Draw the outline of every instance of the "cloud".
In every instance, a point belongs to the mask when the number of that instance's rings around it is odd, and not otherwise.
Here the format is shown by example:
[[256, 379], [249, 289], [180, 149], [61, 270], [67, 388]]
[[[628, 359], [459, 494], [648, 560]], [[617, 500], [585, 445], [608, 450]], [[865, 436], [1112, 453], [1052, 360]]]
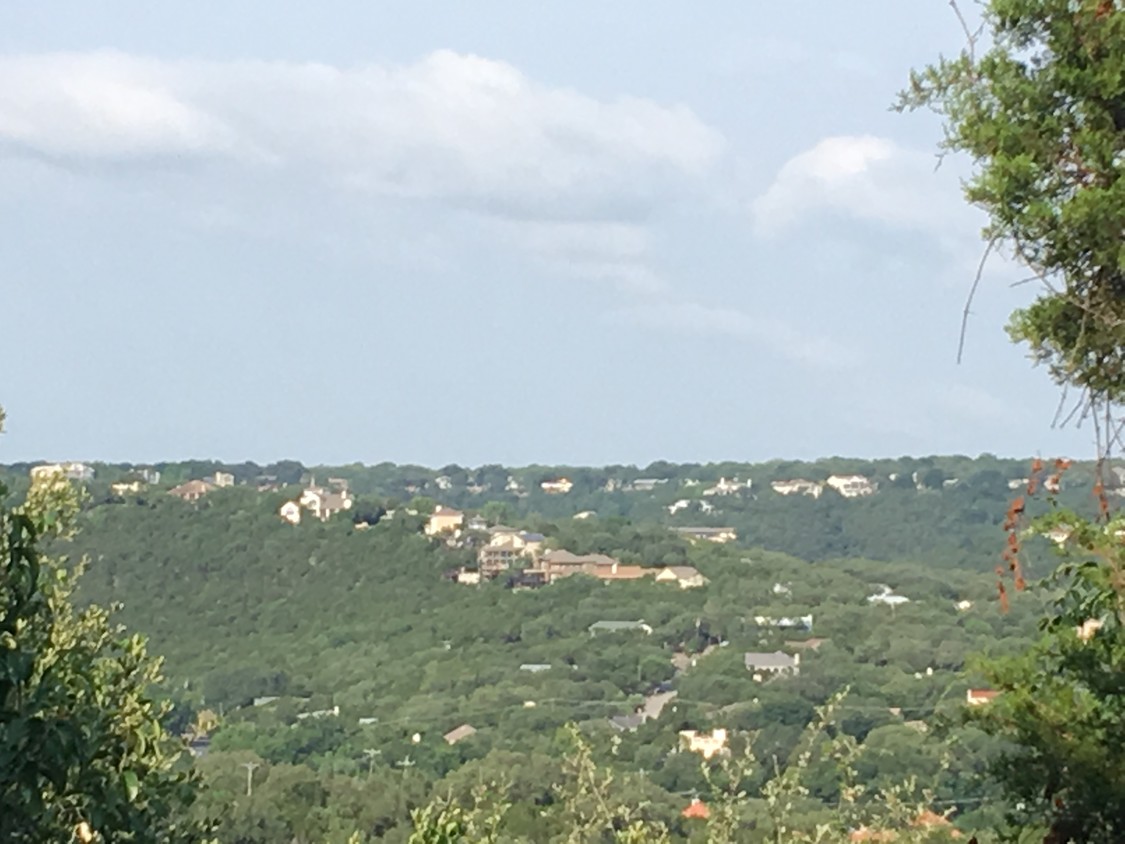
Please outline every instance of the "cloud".
[[768, 189], [753, 201], [751, 208], [755, 232], [762, 236], [773, 236], [802, 223], [815, 213], [832, 212], [897, 228], [921, 230], [949, 237], [958, 237], [967, 232], [975, 233], [972, 223], [972, 211], [965, 205], [953, 180], [934, 178], [934, 155], [903, 148], [887, 138], [866, 135], [829, 137], [790, 159], [782, 166]]
[[640, 220], [661, 202], [699, 190], [725, 152], [724, 138], [685, 108], [629, 97], [601, 101], [569, 89], [539, 85], [507, 63], [441, 50], [408, 65], [371, 65], [343, 68], [313, 63], [169, 61], [105, 52], [0, 57], [0, 156], [34, 156], [78, 169], [106, 164], [144, 166], [224, 161], [272, 177], [308, 177], [338, 189], [377, 195], [436, 200], [501, 218]]
[[690, 335], [733, 338], [751, 341], [769, 348], [779, 356], [813, 369], [835, 371], [850, 369], [860, 364], [861, 360], [858, 352], [839, 343], [830, 337], [803, 332], [773, 316], [753, 315], [736, 308], [708, 306], [697, 302], [664, 301], [641, 304], [624, 310], [619, 314], [624, 320], [647, 328]]

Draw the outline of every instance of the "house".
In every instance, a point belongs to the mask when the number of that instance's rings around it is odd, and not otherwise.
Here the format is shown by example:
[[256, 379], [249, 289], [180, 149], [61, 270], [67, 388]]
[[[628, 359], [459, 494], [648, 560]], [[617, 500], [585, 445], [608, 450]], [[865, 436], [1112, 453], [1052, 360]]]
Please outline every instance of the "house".
[[641, 620], [636, 621], [599, 621], [589, 626], [588, 630], [593, 637], [600, 632], [608, 632], [612, 633], [625, 632], [641, 631], [646, 635], [652, 634], [653, 628], [645, 623]]
[[150, 484], [159, 484], [161, 477], [161, 472], [153, 468], [140, 468], [137, 471], [143, 481]]
[[332, 516], [339, 512], [352, 508], [354, 502], [349, 491], [345, 489], [339, 492], [332, 492], [320, 487], [309, 487], [303, 491], [297, 502], [300, 506], [310, 511], [314, 517], [322, 521], [326, 521]]
[[280, 506], [279, 511], [279, 515], [282, 519], [290, 524], [296, 525], [300, 523], [301, 519], [302, 511], [300, 504], [296, 501], [287, 501]]
[[453, 485], [452, 480], [449, 476], [445, 475], [436, 477], [434, 482], [438, 489], [442, 491], [447, 491], [451, 489]]
[[1028, 478], [1020, 478], [1018, 479], [1009, 479], [1007, 483], [1009, 490], [1015, 490], [1027, 487], [1028, 483]]
[[562, 578], [580, 574], [584, 574], [605, 581], [628, 580], [640, 579], [654, 573], [656, 570], [635, 566], [623, 565], [613, 558], [602, 554], [577, 555], [565, 550], [554, 550], [543, 554], [532, 571], [541, 572], [547, 582], [552, 583]]
[[483, 575], [482, 571], [475, 571], [464, 568], [457, 569], [455, 580], [459, 585], [479, 585], [482, 581]]
[[995, 690], [981, 689], [968, 689], [966, 695], [967, 705], [972, 706], [980, 706], [989, 703], [998, 697], [1000, 692]]
[[168, 494], [178, 497], [182, 500], [192, 502], [198, 500], [208, 493], [216, 489], [216, 486], [208, 480], [190, 480], [169, 490]]
[[655, 583], [677, 583], [681, 589], [695, 588], [705, 586], [709, 581], [698, 570], [690, 566], [670, 566], [662, 569], [656, 574]]
[[959, 612], [963, 612], [967, 611], [972, 608], [973, 602], [969, 600], [964, 600], [964, 599], [955, 603], [955, 607]]
[[313, 719], [321, 719], [327, 717], [339, 717], [339, 706], [337, 705], [329, 709], [298, 713], [296, 717], [300, 720]]
[[551, 664], [536, 664], [529, 663], [519, 665], [519, 670], [534, 673], [540, 673], [551, 669]]
[[233, 474], [221, 471], [217, 471], [211, 479], [216, 487], [226, 487], [233, 486], [235, 482], [235, 478]]
[[596, 511], [589, 510], [585, 511], [582, 511], [574, 515], [573, 518], [577, 520], [584, 520], [596, 517]]
[[864, 475], [831, 475], [825, 483], [845, 498], [852, 498], [873, 495], [877, 490], [877, 485]]
[[613, 716], [608, 719], [611, 727], [620, 732], [634, 732], [647, 720], [643, 714], [630, 714], [624, 715]]
[[686, 751], [698, 753], [708, 760], [717, 755], [729, 755], [727, 730], [722, 728], [716, 728], [708, 733], [701, 732], [694, 730], [681, 730], [679, 734], [682, 746]]
[[[926, 835], [932, 834], [934, 830], [941, 829], [945, 830], [942, 835], [954, 840], [961, 838], [960, 831], [952, 828], [952, 824], [947, 817], [928, 810], [923, 810], [909, 823], [912, 828], [920, 830], [927, 830]], [[863, 825], [849, 833], [849, 842], [872, 842], [872, 844], [889, 844], [899, 840], [900, 833], [890, 829], [872, 829]], [[912, 836], [908, 840], [918, 840], [916, 836]], [[924, 839], [930, 841], [930, 837]]]
[[566, 494], [570, 492], [573, 487], [573, 483], [568, 478], [562, 478], [552, 481], [544, 481], [539, 485], [543, 491], [548, 494]]
[[790, 640], [785, 642], [785, 646], [793, 650], [801, 651], [806, 650], [816, 651], [828, 640], [824, 638], [811, 637], [805, 640]]
[[481, 572], [487, 575], [494, 575], [500, 572], [519, 567], [519, 563], [524, 560], [529, 560], [534, 564], [545, 540], [542, 534], [518, 531], [505, 528], [493, 530], [490, 542], [478, 550], [478, 564]]
[[823, 492], [824, 484], [804, 479], [792, 479], [790, 480], [782, 480], [771, 482], [771, 488], [777, 493], [783, 495], [788, 495], [797, 494], [810, 496], [814, 498], [819, 498]]
[[763, 652], [749, 652], [744, 655], [744, 663], [747, 669], [753, 673], [753, 680], [760, 682], [772, 676], [789, 675], [799, 675], [800, 654], [789, 655], [779, 650], [771, 653]]
[[668, 506], [666, 508], [669, 514], [672, 515], [682, 510], [686, 510], [692, 503], [690, 499], [681, 499]]
[[483, 532], [488, 530], [488, 523], [480, 514], [469, 518], [465, 525], [466, 530]]
[[440, 505], [432, 513], [424, 529], [425, 534], [429, 536], [436, 536], [443, 533], [451, 533], [460, 529], [464, 520], [464, 514], [460, 511]]
[[702, 494], [708, 497], [719, 495], [720, 496], [732, 495], [737, 493], [744, 489], [750, 490], [752, 481], [741, 482], [736, 479], [728, 480], [723, 476], [718, 483], [711, 487], [704, 490]]
[[443, 738], [448, 745], [453, 745], [476, 734], [477, 730], [469, 724], [462, 724], [444, 735]]
[[96, 470], [86, 464], [77, 462], [47, 464], [34, 467], [30, 470], [29, 476], [33, 480], [45, 480], [57, 476], [63, 476], [70, 480], [85, 481], [93, 480]]
[[867, 602], [873, 604], [881, 604], [893, 607], [902, 604], [910, 602], [909, 598], [904, 596], [895, 594], [889, 585], [881, 584], [877, 592], [867, 597]]
[[681, 811], [681, 816], [686, 819], [708, 819], [710, 813], [708, 808], [704, 802], [698, 798], [693, 798], [691, 803]]
[[659, 486], [667, 483], [669, 479], [659, 479], [643, 478], [635, 480], [625, 488], [640, 492], [652, 492]]
[[672, 530], [690, 541], [705, 540], [720, 543], [727, 543], [737, 539], [737, 533], [734, 528], [726, 527], [677, 527]]
[[111, 491], [114, 495], [121, 496], [129, 494], [136, 494], [140, 492], [143, 487], [143, 483], [139, 480], [124, 482], [118, 482], [111, 484]]
[[776, 618], [765, 616], [755, 616], [753, 620], [759, 626], [767, 626], [783, 630], [799, 630], [811, 633], [813, 628], [813, 617], [810, 613], [809, 615], [796, 617], [784, 617]]

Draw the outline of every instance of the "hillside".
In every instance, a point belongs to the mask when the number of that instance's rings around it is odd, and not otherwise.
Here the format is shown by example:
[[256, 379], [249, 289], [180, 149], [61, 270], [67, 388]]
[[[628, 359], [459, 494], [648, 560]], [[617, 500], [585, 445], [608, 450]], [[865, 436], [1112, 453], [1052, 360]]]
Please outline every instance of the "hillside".
[[[606, 583], [576, 576], [533, 591], [512, 591], [499, 581], [469, 588], [442, 577], [449, 569], [472, 564], [476, 552], [422, 535], [424, 519], [375, 486], [359, 497], [353, 515], [286, 525], [276, 513], [291, 491], [232, 485], [188, 503], [165, 494], [170, 479], [125, 497], [106, 493], [113, 474], [99, 466], [80, 534], [67, 553], [89, 559], [80, 594], [89, 601], [123, 603], [122, 621], [150, 635], [154, 650], [167, 656], [168, 689], [180, 729], [206, 709], [221, 715], [202, 768], [217, 790], [238, 788], [237, 764], [259, 761], [260, 797], [229, 815], [229, 828], [255, 828], [237, 840], [279, 842], [307, 823], [331, 840], [346, 817], [388, 840], [402, 840], [408, 806], [484, 777], [509, 781], [517, 805], [530, 812], [546, 771], [559, 764], [561, 726], [578, 721], [591, 736], [598, 753], [625, 774], [645, 770], [644, 799], [673, 822], [690, 794], [707, 794], [698, 754], [677, 752], [682, 730], [729, 730], [732, 746], [750, 735], [758, 756], [786, 758], [815, 708], [846, 687], [843, 727], [871, 749], [862, 776], [873, 783], [915, 774], [971, 828], [983, 794], [973, 778], [990, 750], [980, 734], [955, 722], [974, 676], [965, 663], [970, 654], [1015, 652], [1032, 638], [1040, 599], [1028, 596], [1005, 615], [998, 611], [991, 566], [1003, 535], [993, 524], [1012, 491], [992, 474], [991, 496], [973, 479], [932, 490], [881, 485], [878, 494], [851, 499], [827, 491], [818, 498], [755, 492], [724, 495], [714, 523], [739, 525], [736, 544], [689, 543], [664, 529], [680, 520], [662, 501], [683, 492], [669, 489], [553, 494], [512, 491], [498, 500], [415, 478], [400, 493], [458, 503], [473, 494], [488, 515], [546, 534], [548, 544], [582, 553], [599, 552], [644, 566], [684, 564], [696, 567], [710, 582], [691, 590], [644, 580]], [[799, 673], [759, 681], [744, 663], [744, 653], [799, 653]], [[643, 621], [652, 632], [590, 632], [598, 621]], [[760, 619], [813, 617], [812, 630], [781, 631]], [[362, 530], [355, 514], [396, 506], [398, 513]], [[768, 547], [817, 548], [813, 563]], [[288, 820], [264, 832], [267, 800]], [[476, 731], [452, 744], [441, 737], [464, 724]], [[893, 605], [869, 599], [887, 592], [910, 600]], [[619, 719], [638, 710], [656, 716], [640, 723]], [[596, 506], [599, 516], [575, 521], [573, 514]], [[357, 808], [357, 790], [375, 792]], [[611, 518], [612, 502], [629, 518]], [[961, 748], [947, 760], [946, 743]]]

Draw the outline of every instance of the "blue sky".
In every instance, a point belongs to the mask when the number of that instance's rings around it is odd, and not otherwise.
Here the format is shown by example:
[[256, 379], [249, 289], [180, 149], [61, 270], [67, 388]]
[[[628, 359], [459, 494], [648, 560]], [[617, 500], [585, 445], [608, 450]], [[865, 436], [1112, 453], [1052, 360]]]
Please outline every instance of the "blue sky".
[[0, 9], [0, 337], [0, 398], [10, 417], [0, 459], [300, 459], [307, 462], [584, 463], [941, 453], [1087, 456], [1089, 432], [1051, 429], [1058, 392], [1003, 335], [1007, 314], [1032, 294], [1015, 267], [993, 262], [976, 299], [962, 366], [955, 363], [961, 309], [979, 257], [981, 217], [959, 199], [965, 161], [935, 165], [936, 120], [887, 110], [910, 68], [961, 46], [960, 28], [945, 1], [795, 4], [620, 2], [327, 2], [310, 5], [257, 2], [4, 4]]

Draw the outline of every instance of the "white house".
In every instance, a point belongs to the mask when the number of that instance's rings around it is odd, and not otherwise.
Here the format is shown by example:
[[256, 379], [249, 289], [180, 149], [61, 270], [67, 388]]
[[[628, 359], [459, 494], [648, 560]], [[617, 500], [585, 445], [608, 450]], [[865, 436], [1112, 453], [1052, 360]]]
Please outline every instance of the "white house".
[[873, 495], [877, 489], [876, 484], [870, 479], [862, 475], [832, 475], [827, 479], [826, 484], [844, 497], [851, 498]]
[[539, 485], [543, 491], [548, 494], [566, 494], [570, 492], [573, 487], [573, 482], [566, 478], [562, 478], [552, 481], [544, 481]]
[[698, 753], [708, 760], [717, 755], [725, 755], [729, 754], [728, 743], [728, 734], [725, 728], [715, 728], [710, 733], [705, 733], [694, 730], [681, 730], [679, 734], [683, 748], [688, 751]]
[[877, 592], [867, 597], [867, 601], [872, 604], [881, 604], [891, 606], [895, 606], [910, 602], [909, 598], [904, 596], [895, 594], [889, 585], [881, 584]]
[[783, 495], [799, 494], [819, 498], [823, 492], [824, 486], [823, 484], [805, 479], [793, 479], [789, 480], [772, 481], [771, 488], [777, 493]]
[[322, 521], [326, 521], [334, 514], [352, 508], [354, 502], [349, 491], [345, 489], [339, 492], [333, 492], [317, 487], [310, 487], [303, 491], [297, 503], [311, 512], [314, 517]]
[[296, 525], [300, 523], [302, 514], [302, 509], [300, 504], [296, 501], [286, 501], [279, 509], [279, 515], [282, 519], [290, 524]]
[[750, 489], [752, 481], [741, 482], [736, 478], [729, 481], [723, 476], [718, 483], [702, 492], [703, 496], [713, 496], [718, 495], [722, 496], [735, 494], [744, 489]]

